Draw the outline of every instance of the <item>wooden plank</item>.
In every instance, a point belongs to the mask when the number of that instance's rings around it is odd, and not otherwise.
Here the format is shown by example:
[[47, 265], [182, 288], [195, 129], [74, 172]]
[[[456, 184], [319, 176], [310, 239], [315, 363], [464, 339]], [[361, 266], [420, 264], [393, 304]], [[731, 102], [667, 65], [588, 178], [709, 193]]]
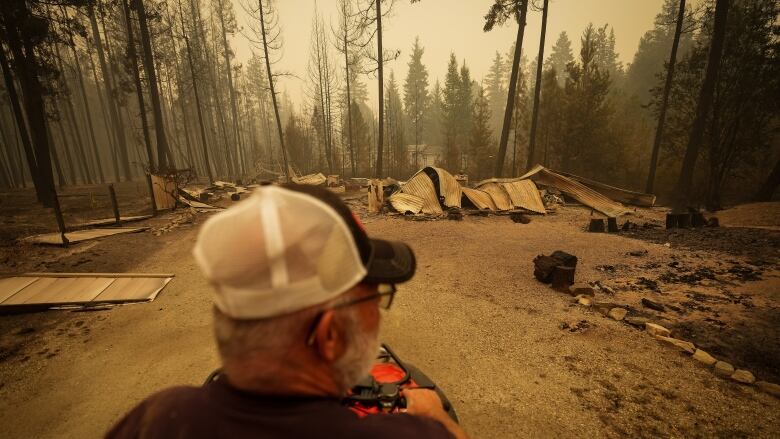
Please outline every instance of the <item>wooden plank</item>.
[[1, 303], [39, 279], [39, 277], [11, 277], [0, 279], [0, 303]]
[[[113, 228], [89, 229], [70, 232], [66, 233], [66, 237], [70, 243], [74, 243], [89, 240], [96, 239], [119, 234], [140, 232], [148, 229], [148, 227], [128, 228], [117, 227]], [[59, 245], [63, 244], [61, 235], [58, 233], [50, 233], [27, 237], [21, 240], [37, 244]]]
[[116, 280], [109, 278], [83, 277], [81, 278], [43, 278], [39, 281], [25, 288], [2, 303], [2, 305], [60, 304], [75, 303], [85, 303], [91, 301]]
[[96, 297], [93, 300], [93, 302], [118, 302], [148, 300], [153, 299], [159, 292], [172, 278], [120, 278], [115, 280], [112, 284]]
[[168, 180], [152, 174], [151, 178], [156, 206], [157, 210], [171, 209], [175, 206], [176, 200], [172, 194], [175, 190], [175, 182]]
[[171, 273], [57, 273], [51, 272], [43, 273], [30, 272], [26, 273], [16, 274], [9, 275], [15, 277], [63, 277], [61, 278], [70, 277], [101, 277], [116, 278], [131, 277], [129, 278], [138, 277], [164, 278], [171, 277], [175, 277], [175, 275]]
[[[82, 226], [94, 226], [111, 225], [116, 224], [115, 218], [107, 218], [105, 219], [100, 219], [88, 221], [80, 225]], [[137, 221], [148, 219], [153, 217], [150, 215], [140, 215], [136, 216], [124, 216], [120, 217], [120, 222], [124, 223], [128, 222]]]

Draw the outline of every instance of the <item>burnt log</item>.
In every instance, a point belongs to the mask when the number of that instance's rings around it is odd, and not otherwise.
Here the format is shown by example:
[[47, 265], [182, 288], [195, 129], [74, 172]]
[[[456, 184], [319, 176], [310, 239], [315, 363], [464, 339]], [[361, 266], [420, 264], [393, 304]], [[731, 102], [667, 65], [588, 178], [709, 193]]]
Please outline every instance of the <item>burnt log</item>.
[[535, 267], [534, 271], [534, 275], [540, 282], [547, 283], [552, 283], [552, 275], [555, 267], [560, 266], [569, 267], [576, 270], [577, 261], [577, 257], [562, 251], [554, 251], [550, 256], [542, 255], [538, 255], [533, 261]]
[[569, 289], [574, 283], [575, 267], [561, 266], [554, 266], [551, 276], [552, 278], [552, 287], [557, 291], [569, 293]]

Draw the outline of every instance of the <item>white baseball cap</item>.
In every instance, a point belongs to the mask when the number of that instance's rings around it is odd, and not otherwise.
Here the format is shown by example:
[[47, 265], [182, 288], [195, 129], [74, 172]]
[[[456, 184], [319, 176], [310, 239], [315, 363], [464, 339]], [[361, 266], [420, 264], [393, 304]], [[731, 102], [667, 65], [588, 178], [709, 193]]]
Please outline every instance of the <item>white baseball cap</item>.
[[215, 289], [215, 304], [224, 313], [236, 319], [258, 319], [286, 314], [333, 299], [361, 282], [376, 283], [401, 283], [413, 277], [416, 263], [413, 252], [406, 244], [369, 238], [358, 219], [334, 193], [315, 186], [289, 185], [284, 187], [262, 185], [247, 199], [207, 220], [199, 232], [193, 253], [198, 265]]

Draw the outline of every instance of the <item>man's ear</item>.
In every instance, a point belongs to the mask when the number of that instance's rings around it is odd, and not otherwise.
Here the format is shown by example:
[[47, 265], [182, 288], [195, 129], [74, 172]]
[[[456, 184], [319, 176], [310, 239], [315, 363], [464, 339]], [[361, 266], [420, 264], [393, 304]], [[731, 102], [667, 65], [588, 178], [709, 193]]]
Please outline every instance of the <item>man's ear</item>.
[[336, 318], [334, 310], [328, 310], [323, 312], [322, 316], [315, 330], [315, 337], [318, 354], [328, 363], [332, 363], [342, 356], [345, 349], [343, 336], [343, 332], [340, 319]]

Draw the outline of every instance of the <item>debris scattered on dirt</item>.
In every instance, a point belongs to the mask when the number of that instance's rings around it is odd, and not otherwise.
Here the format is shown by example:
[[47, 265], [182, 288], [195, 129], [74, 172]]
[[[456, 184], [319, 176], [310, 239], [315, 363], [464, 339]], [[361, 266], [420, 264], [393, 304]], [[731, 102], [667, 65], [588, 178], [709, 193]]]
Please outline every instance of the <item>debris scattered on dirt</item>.
[[663, 305], [659, 303], [646, 298], [642, 298], [641, 301], [642, 305], [647, 308], [655, 310], [661, 312], [665, 312], [665, 309]]
[[567, 330], [572, 333], [583, 332], [587, 330], [591, 326], [587, 320], [581, 320], [575, 323], [571, 324], [565, 322], [559, 323], [559, 329], [563, 330]]
[[516, 223], [527, 224], [531, 222], [531, 220], [527, 215], [520, 213], [516, 212], [512, 212], [511, 214], [510, 212], [510, 219], [514, 222]]
[[575, 256], [560, 250], [555, 250], [550, 256], [538, 255], [533, 261], [535, 268], [534, 275], [538, 281], [545, 283], [551, 283], [553, 270], [557, 266], [576, 268], [577, 262], [577, 257]]

